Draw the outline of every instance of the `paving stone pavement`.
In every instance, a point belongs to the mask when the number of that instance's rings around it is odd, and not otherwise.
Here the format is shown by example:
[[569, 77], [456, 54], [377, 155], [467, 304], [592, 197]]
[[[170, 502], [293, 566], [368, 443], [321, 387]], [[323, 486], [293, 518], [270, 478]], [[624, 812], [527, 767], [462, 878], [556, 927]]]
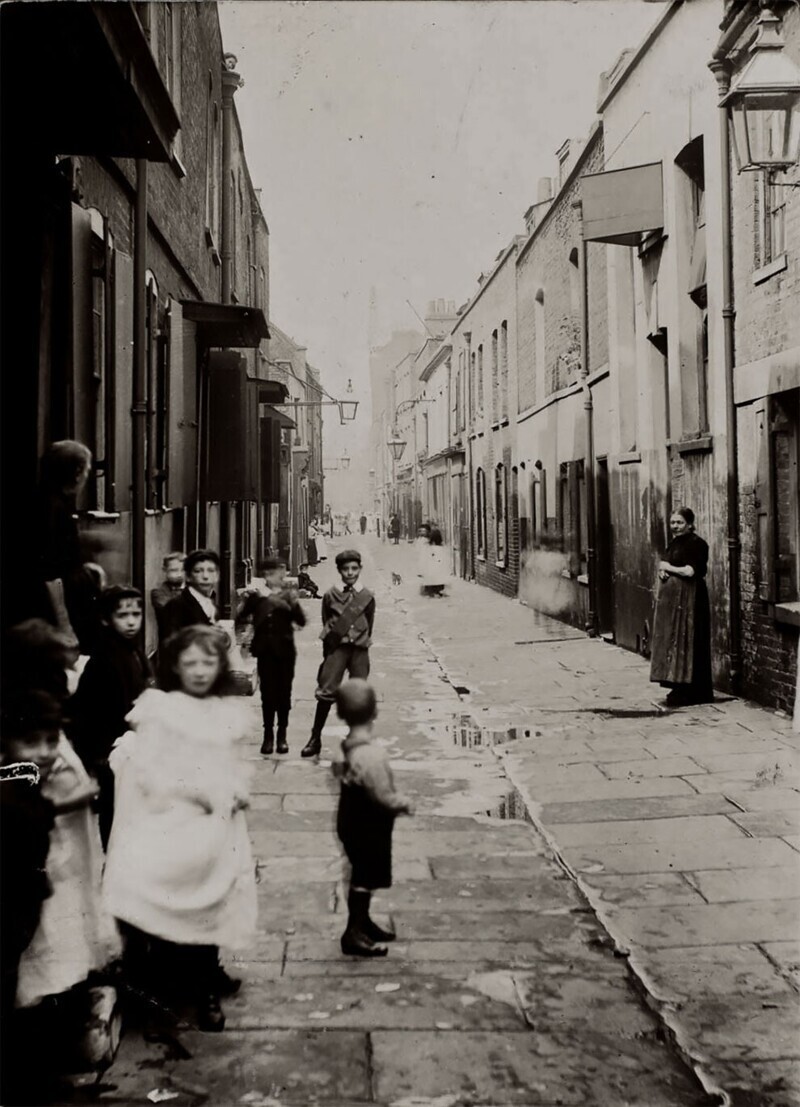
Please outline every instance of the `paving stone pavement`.
[[[248, 820], [258, 862], [260, 929], [253, 948], [225, 962], [245, 982], [239, 995], [225, 1002], [227, 1029], [217, 1036], [181, 1028], [148, 1042], [133, 1028], [125, 1035], [116, 1061], [91, 1093], [98, 1102], [145, 1105], [156, 1088], [173, 1094], [170, 1102], [278, 1107], [295, 1104], [380, 1104], [386, 1107], [557, 1107], [676, 1107], [713, 1103], [635, 987], [635, 980], [579, 889], [520, 807], [498, 747], [474, 744], [462, 716], [470, 711], [443, 670], [441, 643], [450, 633], [466, 678], [472, 654], [459, 637], [482, 649], [476, 612], [448, 599], [424, 609], [414, 596], [411, 550], [380, 546], [374, 539], [366, 544], [365, 578], [379, 595], [372, 677], [381, 698], [377, 731], [391, 753], [398, 782], [417, 802], [417, 815], [397, 823], [394, 887], [376, 898], [376, 915], [390, 916], [399, 934], [386, 960], [366, 961], [341, 956], [337, 942], [344, 925], [343, 865], [332, 825], [336, 792], [327, 760], [345, 732], [333, 717], [324, 735], [324, 760], [309, 764], [298, 757], [312, 718], [314, 678], [319, 659], [316, 603], [307, 600], [311, 626], [302, 634], [288, 757], [260, 758], [257, 703], [253, 700], [253, 732], [240, 751], [253, 768], [253, 801]], [[753, 965], [733, 960], [728, 969], [772, 998], [767, 971], [780, 954]], [[699, 802], [678, 810], [693, 825], [706, 816], [719, 820], [719, 800], [687, 789], [685, 797]], [[490, 690], [485, 703], [504, 719], [518, 718], [517, 699]], [[612, 832], [610, 839], [577, 837], [573, 850], [622, 848]], [[574, 736], [584, 752], [607, 732], [591, 723]], [[515, 690], [529, 687], [532, 667], [516, 654]], [[685, 881], [680, 902], [688, 911], [707, 902]], [[581, 793], [557, 785], [562, 813]], [[509, 634], [499, 619], [498, 654], [507, 655]], [[331, 564], [313, 573], [324, 587], [334, 579]], [[673, 976], [666, 962], [661, 975], [670, 980], [689, 977], [685, 962]], [[398, 564], [407, 577], [393, 590], [389, 570]], [[728, 841], [755, 842], [732, 823]], [[699, 946], [698, 963], [711, 975], [707, 946]], [[522, 613], [519, 635], [532, 633], [531, 613]], [[500, 685], [504, 664], [483, 674]], [[600, 777], [600, 784], [626, 788], [631, 782]], [[615, 820], [592, 815], [593, 825], [614, 827]], [[614, 895], [628, 905], [623, 875]], [[781, 946], [781, 931], [775, 927], [769, 943]], [[770, 1062], [779, 1079], [783, 1056]]]
[[650, 684], [647, 661], [473, 585], [453, 580], [447, 601], [425, 600], [414, 589], [413, 560], [405, 553], [409, 576], [398, 604], [415, 622], [452, 685], [462, 689], [465, 745], [492, 748], [516, 787], [515, 806], [525, 806], [614, 939], [685, 1055], [693, 1060], [708, 1086], [722, 1088], [734, 1104], [786, 1107], [800, 1103], [800, 738], [791, 730], [791, 720], [730, 696], [704, 707], [665, 711], [660, 687]]

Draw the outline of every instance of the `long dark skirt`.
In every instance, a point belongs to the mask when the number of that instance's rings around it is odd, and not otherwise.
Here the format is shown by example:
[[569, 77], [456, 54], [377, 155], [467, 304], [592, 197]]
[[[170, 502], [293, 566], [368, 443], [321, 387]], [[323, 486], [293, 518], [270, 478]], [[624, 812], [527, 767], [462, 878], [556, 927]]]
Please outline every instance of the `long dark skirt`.
[[660, 586], [656, 606], [652, 647], [650, 679], [674, 690], [675, 698], [686, 704], [713, 702], [713, 693], [710, 644], [710, 608], [707, 588], [704, 580], [696, 578], [684, 579], [671, 575]]

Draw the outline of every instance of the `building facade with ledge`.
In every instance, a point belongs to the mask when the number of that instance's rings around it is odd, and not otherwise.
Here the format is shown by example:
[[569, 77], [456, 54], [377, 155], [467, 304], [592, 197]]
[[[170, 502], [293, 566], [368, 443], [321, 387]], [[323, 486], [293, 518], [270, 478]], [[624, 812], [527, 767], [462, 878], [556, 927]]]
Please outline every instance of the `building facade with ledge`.
[[[78, 438], [93, 450], [96, 469], [77, 506], [87, 553], [104, 565], [112, 582], [131, 580], [147, 591], [160, 581], [163, 554], [204, 544], [219, 550], [223, 567], [219, 598], [227, 614], [237, 585], [247, 582], [256, 561], [274, 544], [270, 510], [278, 485], [271, 444], [278, 413], [265, 410], [287, 394], [269, 366], [269, 233], [247, 165], [233, 97], [242, 80], [222, 45], [216, 5], [150, 4], [44, 5], [3, 9], [3, 105], [20, 99], [12, 91], [19, 82], [31, 85], [23, 43], [36, 40], [38, 72], [24, 110], [10, 113], [4, 127], [3, 358], [18, 371], [4, 375], [3, 417], [6, 422], [4, 472], [5, 597], [15, 596], [7, 582], [25, 578], [13, 523], [33, 500], [38, 458], [55, 438]], [[152, 613], [148, 610], [147, 643], [154, 645]], [[8, 603], [7, 620], [25, 616]], [[63, 51], [65, 36], [76, 48]]]

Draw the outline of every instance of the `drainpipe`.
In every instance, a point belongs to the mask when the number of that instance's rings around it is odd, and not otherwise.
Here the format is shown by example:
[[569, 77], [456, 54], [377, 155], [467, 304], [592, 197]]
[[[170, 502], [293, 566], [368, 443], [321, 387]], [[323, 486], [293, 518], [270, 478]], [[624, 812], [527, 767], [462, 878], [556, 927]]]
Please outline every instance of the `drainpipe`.
[[[731, 158], [729, 125], [727, 108], [721, 104], [718, 108], [718, 127], [720, 140], [719, 157], [721, 183], [720, 206], [722, 241], [722, 299], [723, 345], [726, 417], [726, 477], [729, 613], [729, 678], [731, 689], [737, 692], [741, 675], [741, 624], [738, 441], [737, 415], [734, 396], [735, 336], [735, 298], [733, 272], [731, 192]], [[716, 79], [721, 100], [730, 89], [730, 65], [723, 56], [733, 43], [733, 29], [740, 33], [746, 23], [737, 20], [723, 37], [709, 66]]]
[[136, 159], [136, 190], [134, 211], [133, 306], [133, 343], [134, 349], [132, 411], [132, 582], [144, 595], [145, 579], [145, 528], [146, 484], [145, 461], [147, 401], [146, 322], [147, 204], [148, 162], [144, 159]]
[[[596, 522], [593, 400], [589, 379], [589, 291], [588, 268], [588, 243], [582, 235], [580, 250], [581, 306], [581, 346], [580, 350], [581, 382], [584, 400], [586, 453], [585, 466], [585, 485], [587, 512], [587, 560], [588, 594], [587, 633], [593, 637], [597, 635]], [[582, 200], [575, 200], [572, 205], [582, 223]]]
[[[233, 96], [241, 84], [241, 77], [233, 70], [237, 59], [232, 55], [226, 54], [222, 78], [222, 181], [221, 238], [222, 301], [225, 305], [231, 303], [234, 233], [234, 197], [231, 179], [233, 119]], [[220, 503], [220, 547], [221, 563], [220, 586], [220, 604], [222, 616], [226, 619], [231, 617], [231, 566], [232, 562], [231, 521], [232, 504], [226, 501]]]

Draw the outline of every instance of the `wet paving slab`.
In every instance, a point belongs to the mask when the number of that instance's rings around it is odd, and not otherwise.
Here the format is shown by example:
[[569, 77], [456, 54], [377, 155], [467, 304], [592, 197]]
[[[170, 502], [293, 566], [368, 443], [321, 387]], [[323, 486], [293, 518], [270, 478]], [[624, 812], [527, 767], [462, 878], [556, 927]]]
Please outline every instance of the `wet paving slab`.
[[[502, 752], [536, 739], [535, 729], [500, 709], [490, 718], [478, 721], [455, 689], [444, 682], [434, 657], [389, 587], [378, 587], [380, 635], [372, 672], [382, 700], [378, 731], [394, 761], [396, 784], [415, 799], [419, 815], [396, 825], [393, 887], [375, 896], [375, 916], [396, 926], [398, 937], [384, 960], [342, 957], [338, 941], [344, 925], [346, 870], [333, 829], [336, 789], [329, 763], [345, 731], [332, 716], [320, 762], [299, 760], [299, 747], [315, 706], [310, 696], [296, 696], [288, 758], [259, 758], [256, 710], [252, 740], [240, 751], [255, 776], [249, 822], [257, 864], [260, 929], [249, 949], [224, 953], [225, 964], [244, 980], [240, 994], [224, 1001], [228, 1027], [216, 1036], [177, 1026], [164, 1042], [144, 1041], [132, 1026], [96, 1097], [97, 1102], [146, 1104], [153, 1089], [169, 1090], [175, 1103], [275, 1107], [317, 1103], [340, 1107], [370, 1104], [386, 1107], [624, 1107], [680, 1107], [708, 1102], [698, 1081], [659, 1030], [591, 909], [526, 818], [525, 804], [504, 773]], [[313, 679], [317, 643], [301, 638], [298, 679]], [[365, 573], [381, 569], [368, 560]], [[544, 740], [559, 740], [554, 728]]]

